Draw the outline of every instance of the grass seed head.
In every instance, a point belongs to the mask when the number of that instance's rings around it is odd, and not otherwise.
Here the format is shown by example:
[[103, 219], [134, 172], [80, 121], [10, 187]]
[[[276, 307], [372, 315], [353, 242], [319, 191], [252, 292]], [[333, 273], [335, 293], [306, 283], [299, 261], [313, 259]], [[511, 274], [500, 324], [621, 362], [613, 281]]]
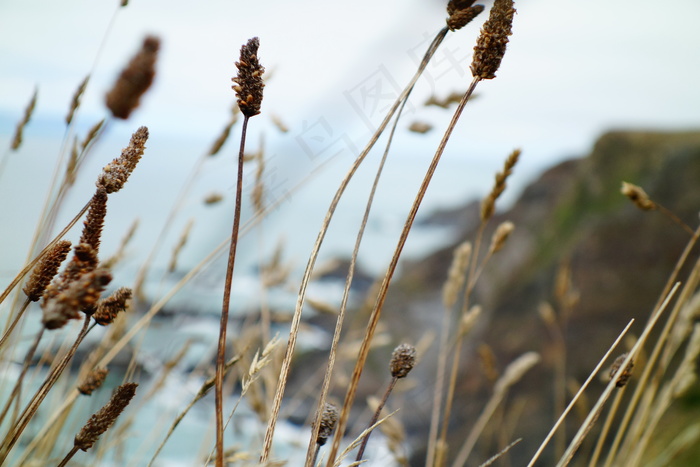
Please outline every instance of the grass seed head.
[[86, 451], [91, 448], [102, 434], [113, 425], [116, 420], [133, 398], [138, 384], [134, 383], [125, 383], [117, 388], [108, 403], [91, 417], [85, 425], [76, 436], [74, 440], [74, 445], [80, 449]]
[[128, 303], [132, 296], [132, 289], [125, 287], [121, 287], [115, 291], [109, 296], [99, 301], [95, 312], [92, 316], [96, 323], [102, 326], [106, 326], [112, 323], [120, 313], [126, 310]]
[[631, 200], [639, 209], [647, 211], [656, 209], [657, 205], [653, 202], [642, 188], [636, 185], [622, 181], [621, 193]]
[[627, 357], [628, 353], [624, 353], [617, 358], [613, 363], [610, 372], [610, 379], [616, 378], [616, 387], [620, 388], [625, 386], [631, 377], [634, 364], [633, 360], [631, 360], [625, 369], [621, 371], [621, 367]]
[[66, 288], [49, 299], [45, 299], [42, 303], [43, 316], [42, 321], [46, 329], [57, 329], [64, 326], [71, 319], [80, 319], [79, 311], [92, 309], [95, 305], [105, 287], [111, 282], [112, 277], [108, 270], [100, 267], [83, 275], [78, 279], [70, 282]]
[[100, 244], [100, 239], [106, 214], [107, 192], [103, 186], [98, 186], [96, 192], [93, 196], [87, 216], [84, 222], [84, 226], [79, 243], [90, 245], [97, 254]]
[[495, 0], [493, 6], [490, 11], [489, 19], [485, 22], [482, 28], [475, 47], [472, 63], [470, 68], [474, 77], [482, 79], [492, 79], [496, 77], [495, 73], [498, 69], [505, 53], [507, 44], [509, 40], [508, 38], [512, 33], [512, 25], [513, 17], [516, 11], [513, 6], [513, 0]]
[[326, 403], [324, 407], [320, 423], [320, 427], [316, 443], [321, 446], [325, 444], [328, 438], [333, 434], [338, 420], [339, 412], [336, 406], [332, 404]]
[[390, 369], [392, 377], [397, 378], [405, 378], [415, 365], [416, 355], [416, 350], [414, 346], [405, 343], [399, 345], [394, 349], [390, 363]]
[[488, 196], [482, 200], [480, 215], [482, 221], [486, 221], [492, 217], [495, 211], [495, 203], [505, 190], [507, 185], [506, 183], [519, 159], [521, 153], [521, 149], [516, 149], [507, 157], [502, 171], [496, 174], [494, 186]]
[[91, 371], [84, 380], [77, 388], [80, 393], [84, 395], [91, 395], [93, 392], [101, 387], [109, 371], [105, 368], [96, 368]]
[[448, 15], [452, 16], [452, 15], [461, 10], [464, 10], [470, 8], [474, 4], [476, 0], [450, 0], [446, 7]]
[[45, 289], [43, 293], [43, 299], [46, 303], [63, 291], [67, 289], [72, 282], [76, 281], [84, 275], [94, 270], [97, 266], [99, 261], [95, 250], [88, 244], [79, 244], [74, 247], [74, 255], [68, 263], [63, 272], [54, 279]]
[[56, 243], [51, 250], [45, 253], [33, 271], [27, 283], [23, 289], [29, 300], [35, 302], [41, 298], [47, 287], [55, 275], [57, 274], [61, 264], [66, 259], [71, 247], [71, 241], [63, 240]]
[[103, 186], [107, 193], [113, 193], [119, 191], [124, 185], [143, 155], [145, 148], [145, 144], [149, 136], [148, 127], [142, 126], [134, 132], [127, 147], [123, 149], [121, 155], [105, 166], [96, 183], [98, 187]]
[[153, 36], [147, 36], [144, 41], [140, 50], [133, 58], [119, 76], [113, 87], [106, 97], [106, 105], [114, 117], [126, 120], [138, 106], [141, 98], [151, 85], [155, 76], [155, 65], [161, 40]]
[[241, 47], [240, 58], [236, 65], [238, 69], [238, 75], [232, 79], [236, 84], [232, 86], [238, 98], [238, 104], [242, 114], [247, 117], [251, 117], [260, 113], [260, 109], [263, 97], [263, 90], [264, 86], [263, 79], [264, 68], [259, 62], [257, 54], [259, 46], [259, 39], [254, 37]]
[[33, 95], [25, 110], [22, 120], [18, 123], [11, 145], [11, 150], [15, 151], [21, 146], [23, 139], [23, 133], [24, 129], [29, 122], [36, 106], [37, 98], [39, 89], [35, 88]]
[[475, 5], [468, 8], [457, 10], [447, 18], [447, 26], [451, 31], [455, 31], [461, 29], [475, 19], [478, 15], [484, 11], [484, 5]]
[[515, 227], [513, 223], [509, 221], [505, 221], [499, 225], [493, 235], [490, 248], [490, 253], [495, 253], [501, 250], [505, 244], [508, 238], [513, 231]]
[[65, 116], [65, 121], [68, 126], [71, 122], [76, 111], [80, 104], [80, 100], [85, 90], [89, 80], [89, 75], [84, 78], [84, 79], [78, 87], [75, 92], [72, 99], [68, 114]]

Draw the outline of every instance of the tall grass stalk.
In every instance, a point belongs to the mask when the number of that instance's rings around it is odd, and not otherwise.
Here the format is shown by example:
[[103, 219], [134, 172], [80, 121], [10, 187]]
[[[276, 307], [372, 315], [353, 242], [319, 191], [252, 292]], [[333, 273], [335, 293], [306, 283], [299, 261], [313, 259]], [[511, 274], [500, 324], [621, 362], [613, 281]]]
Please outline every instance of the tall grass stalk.
[[[260, 463], [267, 462], [272, 446], [272, 442], [282, 400], [284, 394], [301, 321], [301, 314], [306, 296], [306, 292], [316, 260], [327, 231], [336, 208], [352, 177], [376, 143], [390, 121], [394, 114], [410, 93], [418, 79], [427, 66], [427, 60], [424, 59], [409, 83], [392, 105], [387, 114], [374, 133], [345, 176], [335, 194], [327, 211], [303, 275], [291, 324], [290, 333], [281, 370], [279, 376], [270, 416], [260, 457]], [[436, 37], [427, 52], [426, 57], [432, 56], [448, 31], [445, 27]]]
[[[616, 377], [610, 379], [610, 381], [592, 409], [589, 413], [574, 437], [568, 446], [564, 454], [557, 463], [557, 467], [563, 467], [569, 464], [574, 454], [588, 433], [599, 416], [603, 406], [613, 391], [616, 387]], [[645, 342], [656, 323], [665, 310], [681, 284], [676, 283], [644, 329], [642, 333], [619, 368], [627, 368], [631, 361], [637, 354]]]
[[574, 396], [560, 416], [531, 459], [527, 466], [528, 467], [533, 467], [535, 463], [539, 458], [548, 443], [562, 424], [565, 418], [577, 402], [585, 390], [603, 365], [608, 359], [611, 354], [625, 335], [635, 320], [631, 320], [618, 336], [608, 350], [603, 356]]
[[[682, 305], [686, 302], [690, 295], [695, 289], [700, 278], [700, 259], [695, 265], [685, 285], [680, 298], [672, 311], [661, 332], [660, 336], [657, 340], [651, 353], [647, 364], [644, 369], [630, 401], [628, 403], [622, 419], [618, 427], [604, 464], [607, 467], [611, 465], [623, 440], [633, 416], [638, 415], [637, 408], [640, 401], [644, 394], [652, 394], [647, 383], [650, 378], [662, 351], [667, 337], [671, 331]], [[695, 234], [687, 244], [664, 288], [662, 297], [668, 295], [671, 284], [670, 280], [675, 280], [700, 236], [700, 227]], [[608, 417], [614, 416], [614, 411], [611, 411]], [[653, 319], [655, 315], [650, 318]]]
[[[313, 424], [312, 434], [307, 451], [306, 467], [311, 467], [314, 448], [314, 443], [321, 425], [321, 418], [323, 414], [321, 408], [325, 406], [335, 363], [338, 346], [346, 313], [350, 289], [353, 279], [360, 246], [378, 185], [387, 159], [399, 120], [415, 83], [413, 81], [399, 107], [393, 124], [369, 194], [365, 209], [351, 257], [345, 283], [339, 312], [329, 353], [328, 361], [317, 406], [316, 417]], [[443, 28], [436, 36], [426, 52], [423, 58], [414, 78], [419, 77], [437, 50], [447, 32], [447, 28]]]
[[348, 420], [361, 374], [368, 355], [370, 344], [380, 318], [383, 305], [387, 295], [389, 285], [398, 264], [398, 261], [415, 218], [419, 207], [422, 201], [452, 132], [477, 84], [481, 79], [476, 76], [472, 81], [459, 104], [445, 132], [428, 169], [411, 208], [392, 258], [381, 285], [375, 305], [372, 311], [353, 372], [341, 411], [337, 429], [329, 455], [328, 463], [329, 467], [335, 461], [341, 437], [338, 433], [343, 433]]

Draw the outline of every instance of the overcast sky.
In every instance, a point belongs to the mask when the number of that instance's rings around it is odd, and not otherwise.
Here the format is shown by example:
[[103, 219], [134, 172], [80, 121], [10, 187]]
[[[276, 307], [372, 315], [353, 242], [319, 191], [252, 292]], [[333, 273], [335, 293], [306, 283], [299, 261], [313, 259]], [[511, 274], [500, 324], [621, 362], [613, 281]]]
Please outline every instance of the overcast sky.
[[[331, 123], [342, 122], [353, 139], [364, 136], [352, 128], [368, 116], [358, 109], [352, 91], [378, 75], [389, 92], [392, 84], [403, 87], [425, 47], [425, 41], [445, 23], [442, 0], [399, 0], [339, 2], [319, 0], [200, 1], [134, 0], [125, 8], [116, 8], [116, 1], [64, 0], [60, 1], [2, 0], [0, 4], [0, 111], [5, 119], [18, 118], [35, 85], [41, 89], [37, 116], [62, 118], [76, 85], [89, 73], [104, 41], [84, 103], [83, 121], [103, 116], [102, 95], [147, 33], [159, 35], [163, 42], [156, 86], [128, 127], [144, 122], [167, 131], [196, 133], [223, 125], [233, 95], [229, 85], [240, 46], [253, 35], [261, 38], [260, 58], [274, 74], [266, 90], [264, 110], [277, 114], [294, 132], [303, 121], [325, 116]], [[700, 121], [700, 30], [697, 26], [700, 4], [697, 0], [639, 1], [590, 0], [583, 2], [552, 0], [516, 1], [518, 11], [509, 50], [497, 79], [479, 87], [484, 101], [478, 105], [475, 134], [495, 134], [500, 141], [507, 129], [508, 146], [527, 144], [544, 138], [558, 141], [561, 150], [577, 149], [596, 132], [611, 126], [696, 126]], [[434, 89], [439, 96], [464, 88], [470, 77], [467, 70], [476, 27], [452, 34], [415, 98], [419, 103]], [[2, 136], [12, 132], [3, 119]], [[498, 126], [493, 117], [501, 116]]]
[[[262, 115], [251, 122], [250, 148], [256, 147], [263, 132], [268, 155], [283, 167], [290, 183], [302, 178], [338, 147], [345, 152], [337, 173], [342, 173], [378, 121], [382, 110], [409, 80], [430, 39], [445, 23], [444, 1], [430, 0], [358, 0], [351, 2], [320, 0], [191, 1], [133, 0], [123, 9], [115, 0], [0, 0], [0, 147], [4, 151], [35, 85], [40, 90], [36, 113], [25, 133], [25, 141], [63, 136], [65, 115], [74, 89], [89, 72], [92, 77], [76, 120], [79, 134], [106, 115], [102, 97], [148, 33], [162, 39], [156, 83], [128, 122], [115, 122], [78, 200], [81, 206], [94, 181], [94, 173], [126, 143], [129, 134], [142, 124], [150, 128], [149, 150], [153, 155], [138, 168], [143, 179], [168, 174], [177, 185], [225, 124], [235, 97], [230, 85], [241, 45], [254, 36], [260, 37], [260, 59], [272, 75], [266, 87]], [[611, 128], [683, 129], [700, 127], [700, 2], [696, 0], [588, 0], [581, 2], [558, 0], [517, 0], [513, 35], [497, 79], [481, 83], [450, 142], [432, 196], [459, 203], [474, 190], [487, 188], [506, 155], [516, 146], [524, 149], [519, 173], [532, 175], [557, 160], [586, 153], [598, 135]], [[485, 12], [475, 25], [450, 34], [416, 89], [394, 147], [397, 159], [406, 161], [406, 169], [429, 160], [452, 111], [421, 105], [433, 93], [440, 97], [466, 89], [473, 45]], [[38, 167], [51, 166], [56, 152], [34, 149], [35, 153], [11, 158], [4, 183], [22, 183], [21, 161]], [[425, 135], [410, 134], [405, 127], [415, 119], [431, 123], [436, 129]], [[270, 123], [274, 114], [290, 128], [284, 135]], [[136, 175], [131, 190], [142, 196], [148, 185], [140, 189]], [[211, 186], [221, 175], [225, 171], [209, 171]], [[470, 168], [471, 179], [459, 178], [465, 167]], [[397, 200], [406, 198], [399, 183]], [[201, 148], [185, 153], [172, 148]], [[406, 193], [415, 192], [415, 185], [406, 184]], [[327, 186], [337, 185], [335, 174]], [[225, 156], [232, 161], [234, 148]]]

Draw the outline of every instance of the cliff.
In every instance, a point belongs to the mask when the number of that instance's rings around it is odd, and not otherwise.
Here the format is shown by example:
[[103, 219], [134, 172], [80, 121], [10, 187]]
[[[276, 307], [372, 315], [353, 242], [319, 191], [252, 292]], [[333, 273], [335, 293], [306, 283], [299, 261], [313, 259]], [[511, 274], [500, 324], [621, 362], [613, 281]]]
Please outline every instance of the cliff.
[[[689, 234], [658, 211], [642, 212], [619, 192], [622, 180], [641, 186], [653, 200], [669, 209], [693, 229], [697, 227], [700, 202], [700, 132], [667, 133], [614, 131], [601, 136], [588, 157], [564, 162], [547, 171], [526, 189], [518, 200], [507, 212], [501, 212], [492, 220], [484, 238], [487, 247], [491, 232], [501, 221], [510, 220], [517, 226], [504, 249], [496, 254], [484, 271], [471, 302], [481, 304], [485, 314], [469, 340], [463, 357], [453, 419], [452, 453], [456, 451], [492, 390], [489, 372], [500, 371], [520, 354], [532, 350], [540, 353], [544, 360], [512, 389], [509, 409], [499, 415], [512, 436], [524, 439], [512, 452], [512, 459], [529, 458], [554, 422], [553, 371], [559, 350], [537, 310], [543, 302], [550, 303], [556, 313], [562, 314], [562, 306], [555, 296], [555, 280], [564, 265], [569, 269], [571, 287], [577, 297], [564, 326], [566, 349], [566, 378], [574, 384], [582, 382], [631, 317], [637, 319], [631, 333], [639, 334], [688, 240]], [[451, 215], [463, 230], [455, 244], [417, 262], [403, 264], [403, 273], [390, 290], [391, 297], [383, 314], [394, 335], [415, 342], [431, 331], [438, 335], [443, 312], [440, 293], [456, 244], [474, 238], [478, 224], [478, 202], [440, 216], [442, 220]], [[405, 396], [414, 402], [401, 415], [410, 433], [424, 440], [430, 411], [437, 350], [434, 344], [411, 376], [423, 382]], [[485, 435], [473, 457], [481, 463], [497, 450], [500, 433], [496, 430]], [[484, 359], [477, 356], [481, 347], [481, 355], [492, 354], [494, 368], [485, 368]], [[605, 382], [598, 381], [590, 391], [595, 398]], [[412, 465], [421, 465], [425, 453], [417, 453]], [[570, 425], [581, 421], [574, 416]]]

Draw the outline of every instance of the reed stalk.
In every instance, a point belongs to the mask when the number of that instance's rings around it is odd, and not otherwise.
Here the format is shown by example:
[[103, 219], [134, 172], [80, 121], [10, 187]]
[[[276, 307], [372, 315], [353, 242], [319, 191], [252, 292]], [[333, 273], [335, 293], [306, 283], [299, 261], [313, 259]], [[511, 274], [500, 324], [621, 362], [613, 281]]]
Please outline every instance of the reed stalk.
[[[290, 330], [290, 335], [281, 368], [270, 417], [267, 427], [259, 462], [264, 463], [268, 461], [272, 445], [272, 441], [285, 389], [301, 321], [301, 315], [306, 295], [306, 290], [322, 244], [336, 208], [351, 179], [378, 140], [396, 111], [409, 95], [418, 79], [427, 66], [427, 62], [424, 58], [412, 79], [393, 104], [380, 124], [341, 182], [327, 211], [302, 278]], [[426, 55], [432, 56], [448, 31], [446, 27], [437, 34]], [[307, 466], [309, 461], [309, 457], [307, 452]]]
[[466, 105], [467, 101], [473, 92], [481, 78], [475, 77], [468, 88], [458, 106], [437, 149], [413, 203], [393, 256], [382, 283], [364, 336], [341, 411], [337, 429], [328, 459], [328, 466], [332, 465], [336, 458], [341, 437], [337, 434], [343, 432], [347, 423], [355, 396], [360, 377], [369, 352], [369, 346], [380, 318], [383, 305], [387, 295], [389, 285], [398, 264], [398, 261], [415, 218], [419, 207], [422, 201], [449, 139]]

